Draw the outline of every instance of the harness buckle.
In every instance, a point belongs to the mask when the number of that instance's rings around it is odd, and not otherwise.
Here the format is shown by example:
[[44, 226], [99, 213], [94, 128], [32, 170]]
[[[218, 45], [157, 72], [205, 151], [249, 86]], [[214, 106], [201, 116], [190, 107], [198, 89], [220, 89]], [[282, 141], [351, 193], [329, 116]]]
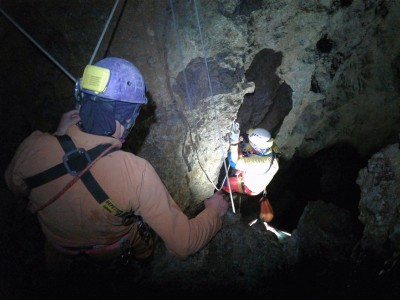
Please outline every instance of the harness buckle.
[[81, 148], [76, 148], [66, 153], [63, 157], [63, 162], [65, 167], [67, 171], [71, 176], [75, 176], [87, 166], [91, 161], [91, 159], [89, 155], [85, 149]]

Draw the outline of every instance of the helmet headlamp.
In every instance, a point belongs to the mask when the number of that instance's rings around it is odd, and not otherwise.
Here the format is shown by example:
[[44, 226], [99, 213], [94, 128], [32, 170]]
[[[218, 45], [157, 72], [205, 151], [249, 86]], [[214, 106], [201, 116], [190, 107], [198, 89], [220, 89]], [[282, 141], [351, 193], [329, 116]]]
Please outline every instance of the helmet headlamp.
[[92, 91], [96, 94], [101, 93], [105, 91], [110, 78], [110, 71], [109, 69], [93, 65], [87, 65], [85, 68], [83, 75], [81, 84], [82, 88]]

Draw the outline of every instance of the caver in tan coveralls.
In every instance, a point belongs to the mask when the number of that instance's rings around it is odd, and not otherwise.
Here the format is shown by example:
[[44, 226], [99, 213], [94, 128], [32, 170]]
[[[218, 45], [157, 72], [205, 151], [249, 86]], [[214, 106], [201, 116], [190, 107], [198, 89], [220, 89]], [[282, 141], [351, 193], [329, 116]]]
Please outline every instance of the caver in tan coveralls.
[[[98, 160], [90, 170], [96, 180], [116, 205], [125, 211], [133, 211], [142, 218], [161, 238], [170, 252], [176, 256], [183, 258], [196, 252], [208, 243], [222, 225], [222, 220], [217, 211], [210, 207], [206, 208], [194, 218], [189, 220], [172, 198], [150, 163], [134, 154], [120, 150], [110, 153]], [[121, 219], [111, 214], [98, 204], [82, 182], [79, 180], [55, 202], [38, 212], [38, 219], [49, 244], [61, 248], [74, 248], [109, 245], [117, 243], [124, 235], [132, 242], [137, 258], [145, 258], [151, 254], [151, 247], [144, 245], [141, 241], [136, 222], [128, 226], [121, 226]], [[6, 171], [5, 178], [10, 189], [17, 194], [28, 196], [34, 209], [41, 206], [62, 189], [73, 177], [68, 174], [50, 182], [28, 191], [24, 179], [48, 169], [62, 162], [64, 152], [56, 137], [50, 134], [36, 131], [22, 142]], [[69, 127], [67, 133], [72, 139], [77, 148], [88, 150], [100, 144], [113, 143], [119, 150], [123, 144], [112, 137], [92, 135], [81, 131], [77, 125]], [[111, 252], [100, 254], [107, 258], [120, 255], [118, 247]]]

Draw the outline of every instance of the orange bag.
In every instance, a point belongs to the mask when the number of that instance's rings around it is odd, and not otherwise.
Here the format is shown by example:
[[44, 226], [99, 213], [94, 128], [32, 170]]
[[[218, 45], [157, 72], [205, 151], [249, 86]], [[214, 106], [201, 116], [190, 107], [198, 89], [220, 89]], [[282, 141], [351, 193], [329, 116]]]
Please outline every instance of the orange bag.
[[273, 210], [267, 197], [263, 196], [260, 200], [260, 216], [259, 214], [260, 219], [264, 222], [269, 222], [273, 219], [274, 215]]

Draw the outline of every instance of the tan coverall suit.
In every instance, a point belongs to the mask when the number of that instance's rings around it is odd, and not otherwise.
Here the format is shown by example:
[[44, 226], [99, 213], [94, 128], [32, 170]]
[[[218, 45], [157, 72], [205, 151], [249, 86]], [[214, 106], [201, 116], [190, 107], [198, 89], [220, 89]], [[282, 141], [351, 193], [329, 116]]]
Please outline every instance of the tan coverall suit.
[[[222, 226], [222, 219], [214, 208], [206, 208], [194, 218], [189, 220], [172, 198], [151, 164], [146, 160], [123, 150], [110, 153], [100, 159], [90, 170], [98, 183], [117, 206], [125, 211], [134, 211], [136, 215], [140, 215], [144, 220], [161, 238], [170, 252], [177, 257], [184, 258], [205, 246]], [[38, 217], [42, 230], [50, 244], [65, 247], [84, 247], [94, 245], [107, 245], [115, 243], [124, 236], [128, 236], [132, 242], [138, 258], [144, 258], [150, 255], [151, 249], [147, 249], [140, 241], [136, 223], [129, 226], [122, 226], [119, 218], [111, 214], [98, 204], [82, 182], [79, 180], [71, 187], [55, 202], [38, 212]], [[24, 179], [55, 166], [61, 162], [64, 152], [55, 136], [39, 131], [35, 131], [21, 143], [5, 173], [5, 179], [10, 189], [16, 194], [28, 196], [34, 209], [42, 205], [63, 188], [73, 177], [68, 174], [50, 182], [28, 191]], [[111, 143], [120, 149], [122, 145], [120, 141], [112, 137], [92, 135], [81, 131], [77, 125], [69, 126], [67, 133], [72, 139], [77, 148], [90, 149], [100, 144]], [[109, 254], [113, 257], [118, 255], [118, 251]]]

